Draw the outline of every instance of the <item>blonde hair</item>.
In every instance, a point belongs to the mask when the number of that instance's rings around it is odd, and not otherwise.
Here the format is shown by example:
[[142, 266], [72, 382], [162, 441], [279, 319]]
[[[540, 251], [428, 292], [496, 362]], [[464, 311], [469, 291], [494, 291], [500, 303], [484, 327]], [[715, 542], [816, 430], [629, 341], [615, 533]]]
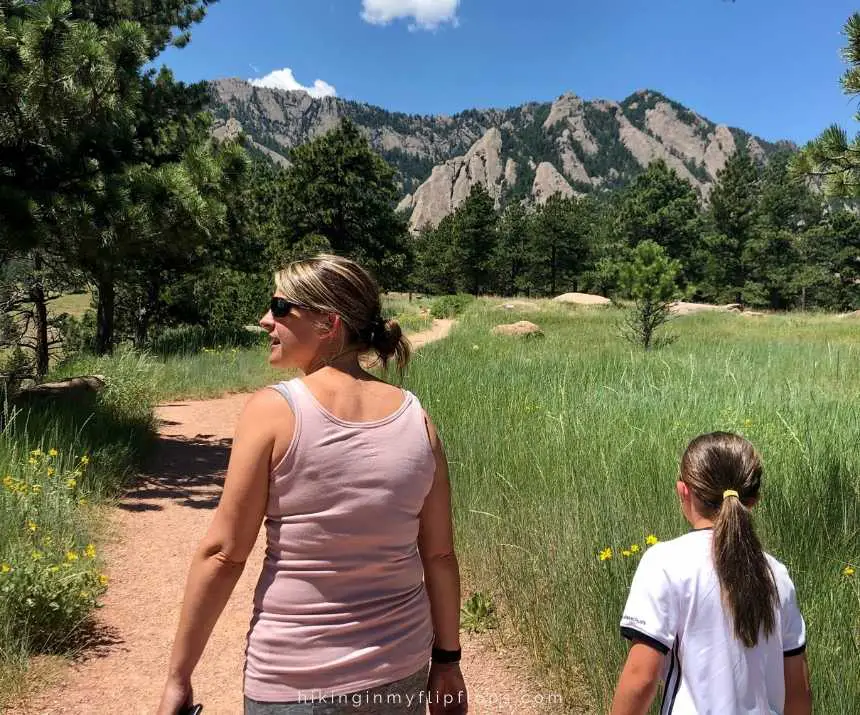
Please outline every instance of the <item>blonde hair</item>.
[[411, 355], [411, 348], [396, 319], [387, 320], [383, 317], [378, 285], [371, 275], [355, 261], [330, 254], [321, 254], [311, 258], [293, 262], [275, 273], [275, 287], [286, 299], [325, 313], [334, 313], [340, 316], [346, 328], [348, 345], [375, 351], [384, 369], [388, 370], [388, 363], [393, 358], [401, 375], [405, 370]]

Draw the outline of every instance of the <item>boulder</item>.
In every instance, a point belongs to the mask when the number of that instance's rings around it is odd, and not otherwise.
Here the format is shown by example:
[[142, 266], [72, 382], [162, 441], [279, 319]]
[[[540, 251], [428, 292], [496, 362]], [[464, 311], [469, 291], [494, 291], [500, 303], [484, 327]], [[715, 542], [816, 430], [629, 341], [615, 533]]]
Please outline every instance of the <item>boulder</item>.
[[495, 326], [491, 331], [493, 335], [498, 335], [522, 337], [539, 337], [544, 335], [538, 325], [528, 321], [520, 321], [515, 323], [499, 325]]
[[605, 297], [593, 294], [573, 292], [560, 295], [552, 300], [558, 303], [598, 306], [602, 306], [611, 304], [611, 300]]

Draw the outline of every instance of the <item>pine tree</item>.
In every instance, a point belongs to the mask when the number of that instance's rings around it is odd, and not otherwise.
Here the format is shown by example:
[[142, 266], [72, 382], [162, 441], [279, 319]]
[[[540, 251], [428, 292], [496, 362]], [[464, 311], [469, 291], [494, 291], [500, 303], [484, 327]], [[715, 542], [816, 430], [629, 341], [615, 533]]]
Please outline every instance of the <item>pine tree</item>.
[[350, 120], [344, 120], [339, 128], [291, 151], [292, 164], [285, 177], [285, 212], [294, 230], [293, 241], [310, 234], [326, 237], [334, 251], [356, 258], [370, 269], [385, 288], [402, 287], [410, 270], [411, 253], [407, 238], [405, 220], [395, 210], [398, 195], [393, 169], [372, 150], [367, 140]]
[[490, 277], [490, 269], [497, 239], [496, 232], [498, 218], [495, 211], [493, 200], [483, 186], [477, 184], [472, 187], [469, 195], [456, 211], [454, 220], [455, 234], [454, 249], [465, 291], [477, 296], [488, 288]]
[[[819, 137], [808, 144], [796, 157], [793, 163], [793, 170], [796, 175], [810, 177], [818, 181], [828, 196], [847, 199], [860, 199], [860, 133], [849, 139], [847, 131], [835, 124], [826, 129]], [[844, 93], [852, 97], [860, 96], [860, 12], [855, 12], [847, 21], [843, 31], [848, 43], [842, 51], [843, 58], [850, 65], [840, 80]], [[860, 111], [854, 117], [860, 121]]]

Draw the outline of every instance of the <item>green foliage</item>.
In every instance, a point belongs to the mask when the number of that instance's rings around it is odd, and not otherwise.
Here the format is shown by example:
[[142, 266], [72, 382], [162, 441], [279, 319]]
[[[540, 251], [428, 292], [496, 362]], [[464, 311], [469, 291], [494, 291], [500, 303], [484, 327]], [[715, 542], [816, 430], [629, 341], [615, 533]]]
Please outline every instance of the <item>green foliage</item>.
[[615, 219], [615, 232], [618, 239], [632, 248], [644, 241], [651, 241], [662, 246], [670, 257], [682, 263], [683, 279], [688, 281], [693, 278], [695, 269], [691, 257], [700, 231], [699, 220], [700, 207], [697, 195], [689, 183], [683, 180], [662, 161], [656, 161], [649, 166], [646, 172], [637, 177], [623, 195]]
[[463, 313], [465, 310], [475, 299], [473, 295], [466, 293], [458, 293], [458, 294], [442, 296], [432, 301], [430, 309], [430, 314], [435, 318], [453, 318]]
[[75, 532], [79, 524], [63, 522], [64, 516], [75, 513], [80, 489], [86, 481], [90, 458], [67, 455], [54, 448], [46, 450], [38, 448], [25, 455], [19, 453], [17, 462], [4, 478], [0, 493], [0, 510], [5, 522], [0, 538], [0, 630], [15, 633], [15, 640], [4, 647], [27, 652], [62, 652], [69, 649], [68, 640], [80, 630], [105, 588], [106, 580], [100, 575], [94, 547], [80, 542], [82, 535]]
[[484, 633], [498, 627], [498, 617], [496, 607], [491, 597], [481, 592], [474, 592], [464, 602], [461, 607], [461, 627], [468, 633]]
[[623, 332], [625, 339], [648, 350], [654, 347], [662, 347], [674, 341], [674, 337], [658, 336], [654, 334], [670, 320], [671, 305], [677, 296], [677, 281], [680, 270], [680, 263], [668, 257], [662, 246], [650, 240], [645, 240], [634, 248], [629, 262], [620, 269], [620, 283], [626, 295], [634, 300], [635, 306], [629, 310], [625, 320]]
[[[547, 337], [527, 344], [492, 339], [490, 329], [499, 322], [499, 311], [489, 305], [468, 311], [449, 339], [430, 346], [409, 372], [407, 389], [433, 399], [428, 408], [443, 437], [450, 462], [459, 560], [470, 589], [492, 595], [500, 621], [531, 644], [546, 690], [563, 693], [565, 706], [547, 711], [566, 712], [571, 703], [590, 713], [606, 712], [629, 647], [617, 632], [633, 574], [651, 534], [663, 542], [687, 532], [673, 488], [680, 453], [693, 436], [718, 429], [743, 433], [763, 456], [766, 494], [755, 510], [756, 527], [767, 550], [786, 564], [795, 582], [811, 638], [808, 653], [815, 686], [816, 712], [851, 714], [860, 698], [860, 681], [845, 674], [860, 671], [860, 653], [854, 636], [860, 615], [859, 580], [841, 574], [847, 564], [860, 565], [857, 427], [856, 395], [860, 390], [856, 322], [831, 316], [790, 314], [748, 319], [727, 312], [682, 316], [673, 324], [684, 340], [655, 353], [631, 349], [614, 335], [615, 310], [578, 310], [573, 314], [545, 304], [535, 318]], [[494, 424], [494, 440], [476, 439], [475, 425]], [[601, 562], [598, 555], [610, 546], [614, 557]]]
[[[845, 199], [857, 199], [860, 195], [860, 135], [849, 138], [847, 131], [834, 124], [826, 129], [821, 136], [807, 144], [794, 160], [793, 169], [796, 175], [809, 177], [818, 181], [828, 196]], [[843, 32], [847, 41], [842, 53], [849, 66], [842, 77], [841, 82], [844, 93], [852, 97], [860, 96], [860, 12], [855, 12], [846, 22]], [[860, 117], [860, 112], [854, 118]]]
[[457, 210], [455, 217], [455, 239], [453, 248], [464, 288], [469, 292], [476, 296], [486, 289], [490, 281], [489, 272], [491, 255], [496, 242], [496, 231], [497, 219], [493, 200], [482, 186], [476, 184], [472, 189], [470, 194]]
[[325, 238], [335, 252], [353, 257], [371, 270], [384, 289], [396, 288], [404, 283], [409, 269], [409, 260], [401, 260], [409, 255], [405, 222], [395, 211], [397, 196], [393, 170], [371, 147], [353, 122], [346, 121], [337, 129], [291, 151], [292, 166], [286, 174], [284, 188], [287, 198], [285, 213], [296, 240], [313, 234]]
[[611, 189], [621, 187], [643, 171], [639, 164], [621, 140], [616, 116], [618, 111], [614, 106], [605, 111], [591, 104], [586, 104], [584, 111], [586, 127], [598, 143], [599, 151], [594, 154], [587, 154], [575, 143], [574, 149], [589, 175], [593, 177], [603, 177], [607, 179], [605, 186]]

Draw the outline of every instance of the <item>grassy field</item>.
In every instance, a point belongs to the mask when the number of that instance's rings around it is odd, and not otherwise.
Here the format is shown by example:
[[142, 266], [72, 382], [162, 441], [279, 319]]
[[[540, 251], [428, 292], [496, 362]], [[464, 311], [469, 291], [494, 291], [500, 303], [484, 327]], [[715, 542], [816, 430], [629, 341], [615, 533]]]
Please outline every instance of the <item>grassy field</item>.
[[[504, 622], [517, 630], [552, 686], [566, 693], [570, 712], [578, 704], [589, 712], [605, 712], [626, 648], [617, 629], [630, 580], [650, 534], [664, 541], [686, 532], [673, 491], [680, 455], [691, 437], [718, 429], [742, 432], [762, 451], [766, 477], [757, 523], [768, 549], [786, 563], [796, 583], [807, 623], [817, 713], [856, 714], [860, 691], [860, 577], [844, 575], [845, 566], [860, 567], [860, 324], [853, 320], [811, 316], [740, 317], [721, 313], [678, 318], [672, 329], [681, 337], [672, 347], [648, 355], [615, 338], [616, 311], [562, 308], [542, 303], [542, 310], [511, 315], [490, 307], [469, 311], [450, 339], [423, 349], [407, 380], [440, 427], [452, 466], [458, 539], [466, 578], [498, 602]], [[522, 318], [539, 323], [547, 337], [528, 341], [490, 336], [492, 325]], [[600, 562], [598, 553], [611, 547], [613, 558]]]
[[[842, 574], [846, 565], [860, 566], [860, 408], [860, 327], [856, 320], [811, 315], [750, 318], [727, 314], [688, 316], [674, 323], [679, 342], [655, 354], [642, 353], [616, 338], [616, 311], [560, 307], [547, 302], [514, 314], [481, 302], [468, 311], [450, 339], [419, 351], [406, 382], [439, 424], [452, 466], [459, 550], [466, 580], [497, 602], [505, 628], [517, 631], [549, 686], [566, 694], [569, 711], [604, 712], [626, 649], [618, 634], [618, 621], [638, 556], [629, 547], [646, 548], [646, 536], [669, 539], [685, 531], [672, 491], [678, 459], [689, 439], [702, 432], [725, 428], [745, 433], [763, 453], [767, 478], [757, 521], [768, 549], [787, 564], [795, 580], [809, 628], [811, 658], [818, 713], [854, 713], [860, 686], [851, 674], [860, 671], [860, 578]], [[62, 613], [77, 619], [102, 587], [98, 559], [87, 546], [98, 541], [98, 510], [90, 505], [110, 498], [138, 464], [151, 436], [151, 408], [158, 400], [212, 397], [256, 388], [284, 377], [266, 365], [267, 346], [240, 348], [227, 344], [154, 359], [120, 351], [114, 358], [77, 360], [55, 374], [104, 374], [109, 389], [89, 404], [31, 406], [0, 438], [0, 476], [10, 476], [0, 491], [0, 561], [39, 583], [50, 597], [54, 566], [87, 585], [64, 594]], [[29, 651], [63, 650], [65, 643], [41, 644], [21, 637], [20, 614], [4, 608], [16, 591], [0, 600], [0, 692], [14, 692]], [[531, 319], [543, 328], [547, 337], [527, 340], [490, 336], [493, 324]], [[430, 324], [420, 300], [390, 297], [386, 308], [419, 329]], [[597, 554], [609, 546], [614, 557], [601, 563]]]

